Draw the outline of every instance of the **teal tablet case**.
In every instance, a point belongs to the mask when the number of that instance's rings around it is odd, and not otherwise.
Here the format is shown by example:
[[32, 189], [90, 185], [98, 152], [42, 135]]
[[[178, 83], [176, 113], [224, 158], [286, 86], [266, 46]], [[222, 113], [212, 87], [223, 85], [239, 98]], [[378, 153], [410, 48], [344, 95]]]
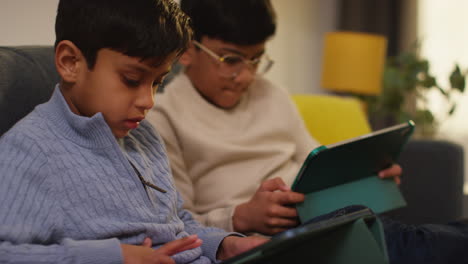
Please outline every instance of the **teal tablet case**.
[[[393, 180], [382, 180], [376, 176], [378, 171], [389, 166], [396, 161], [398, 156], [414, 129], [414, 123], [410, 122], [327, 147], [323, 146], [312, 151], [300, 170], [292, 187], [294, 191], [306, 193], [306, 200], [297, 206], [301, 222], [306, 223], [299, 227], [286, 231], [265, 244], [223, 262], [223, 264], [282, 264], [286, 263], [343, 264], [351, 263], [370, 264], [389, 264], [383, 227], [372, 211], [381, 212], [404, 206], [405, 202]], [[366, 209], [348, 214], [340, 215], [341, 208], [354, 204], [365, 205], [373, 210]], [[334, 216], [325, 220], [317, 221], [322, 218], [329, 213]], [[310, 219], [317, 222], [310, 223]]]
[[344, 142], [328, 146], [322, 146], [313, 150], [305, 161], [292, 186], [293, 191], [304, 193], [306, 197], [305, 201], [297, 206], [298, 211], [301, 222], [349, 205], [364, 205], [370, 208], [376, 213], [380, 213], [405, 206], [406, 203], [393, 179], [387, 179], [383, 180], [377, 177], [378, 172], [396, 162], [403, 147], [409, 139], [414, 129], [414, 124], [411, 120], [402, 124], [385, 129]]
[[226, 261], [222, 264], [254, 264], [258, 263], [279, 264], [289, 263], [340, 264], [354, 263], [367, 264], [388, 264], [388, 257], [383, 228], [380, 221], [367, 209], [363, 211], [303, 226], [287, 231], [279, 237], [273, 237], [271, 241], [261, 246]]

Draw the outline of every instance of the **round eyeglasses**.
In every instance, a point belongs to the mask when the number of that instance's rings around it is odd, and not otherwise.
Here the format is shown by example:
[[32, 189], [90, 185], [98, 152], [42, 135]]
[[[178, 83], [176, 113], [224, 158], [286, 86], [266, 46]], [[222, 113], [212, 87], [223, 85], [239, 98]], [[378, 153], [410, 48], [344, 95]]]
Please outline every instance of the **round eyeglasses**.
[[193, 44], [205, 52], [218, 62], [219, 68], [219, 74], [223, 77], [230, 78], [234, 78], [239, 75], [239, 74], [245, 66], [249, 66], [247, 68], [256, 74], [261, 75], [266, 73], [274, 65], [274, 61], [269, 58], [267, 54], [263, 54], [261, 57], [250, 60], [246, 59], [240, 55], [230, 54], [225, 55], [221, 56], [217, 55], [216, 53], [197, 41], [193, 41]]

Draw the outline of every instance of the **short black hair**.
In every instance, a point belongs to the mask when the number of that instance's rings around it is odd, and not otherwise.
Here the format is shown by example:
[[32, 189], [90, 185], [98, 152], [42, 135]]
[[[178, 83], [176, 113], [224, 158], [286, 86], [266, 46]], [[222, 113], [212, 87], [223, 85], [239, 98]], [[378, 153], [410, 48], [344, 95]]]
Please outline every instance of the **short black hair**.
[[192, 21], [192, 26], [196, 40], [200, 40], [204, 36], [221, 40], [241, 45], [251, 45], [263, 42], [274, 35], [276, 28], [276, 16], [272, 6], [269, 0], [181, 0], [181, 8], [185, 13], [189, 15]]
[[97, 53], [101, 48], [108, 48], [122, 53], [128, 56], [144, 59], [157, 58], [162, 61], [172, 53], [180, 54], [187, 48], [192, 37], [192, 33], [188, 16], [184, 14], [173, 0], [60, 0], [58, 7], [55, 25], [56, 36], [55, 47], [61, 40], [68, 40], [72, 42], [81, 50], [87, 61], [88, 67], [92, 69], [95, 65]]

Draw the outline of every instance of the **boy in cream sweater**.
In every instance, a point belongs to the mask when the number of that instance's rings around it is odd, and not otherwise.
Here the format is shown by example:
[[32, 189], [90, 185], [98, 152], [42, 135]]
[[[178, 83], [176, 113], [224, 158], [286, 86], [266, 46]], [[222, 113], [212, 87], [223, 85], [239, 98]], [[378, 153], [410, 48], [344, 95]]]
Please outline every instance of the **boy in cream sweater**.
[[[157, 98], [157, 103], [148, 117], [162, 135], [166, 145], [175, 182], [185, 201], [185, 207], [194, 213], [195, 218], [208, 225], [244, 233], [255, 232], [271, 235], [298, 225], [297, 213], [292, 205], [303, 201], [304, 196], [288, 189], [306, 156], [318, 144], [309, 135], [300, 116], [286, 91], [261, 76], [272, 66], [272, 62], [267, 55], [265, 45], [275, 32], [276, 20], [270, 0], [181, 0], [181, 7], [192, 19], [195, 39], [179, 61], [185, 68], [183, 73], [175, 77]], [[384, 223], [389, 254], [392, 263], [468, 263], [468, 229], [464, 224], [409, 226], [386, 219]], [[378, 175], [383, 178], [392, 178], [399, 184], [401, 172], [400, 166], [394, 165]]]
[[[185, 72], [175, 77], [157, 98], [157, 103], [148, 116], [149, 121], [155, 126], [165, 141], [176, 185], [185, 200], [184, 206], [194, 213], [195, 218], [208, 225], [245, 233], [256, 232], [271, 235], [298, 225], [297, 212], [290, 205], [304, 201], [303, 194], [292, 192], [289, 188], [307, 155], [318, 143], [310, 136], [286, 90], [274, 84], [261, 76], [273, 65], [265, 50], [266, 41], [274, 35], [276, 24], [273, 8], [268, 0], [217, 1], [213, 0], [181, 0], [181, 7], [192, 19], [195, 32], [195, 39], [179, 61], [185, 68]], [[394, 177], [399, 181], [400, 167], [396, 165], [382, 172], [382, 177]]]

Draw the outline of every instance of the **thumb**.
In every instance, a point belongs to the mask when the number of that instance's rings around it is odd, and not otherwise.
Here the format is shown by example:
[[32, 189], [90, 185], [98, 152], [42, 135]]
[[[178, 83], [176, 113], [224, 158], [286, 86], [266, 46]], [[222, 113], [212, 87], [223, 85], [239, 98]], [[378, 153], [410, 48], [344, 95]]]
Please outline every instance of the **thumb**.
[[261, 184], [258, 190], [259, 191], [269, 191], [273, 192], [274, 191], [290, 191], [290, 190], [289, 186], [286, 185], [282, 179], [277, 177], [277, 178], [270, 179], [263, 182]]
[[143, 242], [142, 245], [144, 247], [150, 247], [152, 246], [152, 242], [151, 238], [147, 237], [146, 237]]

